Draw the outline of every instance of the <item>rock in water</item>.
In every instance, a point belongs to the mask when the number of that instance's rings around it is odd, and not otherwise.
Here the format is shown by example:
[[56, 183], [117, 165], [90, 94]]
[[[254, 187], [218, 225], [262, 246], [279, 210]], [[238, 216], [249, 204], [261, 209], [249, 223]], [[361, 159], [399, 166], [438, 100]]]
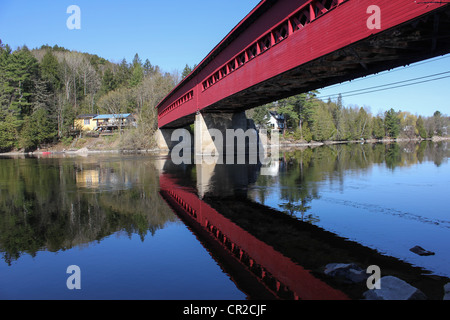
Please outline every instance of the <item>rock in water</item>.
[[331, 263], [326, 266], [324, 272], [326, 275], [330, 276], [347, 283], [358, 283], [367, 280], [368, 276], [366, 272], [357, 265], [352, 263]]
[[445, 294], [444, 295], [443, 300], [450, 300], [450, 282], [448, 283], [444, 286], [444, 290]]
[[381, 288], [377, 289], [369, 290], [364, 293], [365, 300], [427, 300], [426, 296], [418, 289], [412, 286], [406, 282], [398, 278], [391, 276], [385, 276], [380, 279], [381, 283]]
[[426, 250], [423, 248], [419, 246], [416, 246], [412, 248], [411, 247], [410, 251], [417, 254], [421, 256], [426, 256], [433, 255], [436, 253]]

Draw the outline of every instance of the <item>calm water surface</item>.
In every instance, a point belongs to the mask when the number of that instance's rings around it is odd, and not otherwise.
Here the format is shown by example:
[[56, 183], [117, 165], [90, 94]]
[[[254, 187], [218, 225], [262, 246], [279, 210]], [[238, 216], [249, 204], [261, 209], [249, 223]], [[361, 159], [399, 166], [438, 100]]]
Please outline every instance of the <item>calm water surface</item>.
[[[449, 200], [450, 170], [448, 144], [438, 143], [375, 145], [340, 145], [284, 151], [280, 155], [280, 161], [271, 164], [271, 175], [260, 175], [260, 167], [251, 165], [199, 165], [174, 166], [167, 157], [143, 155], [109, 155], [80, 157], [0, 158], [0, 299], [245, 299], [250, 296], [243, 288], [239, 279], [220, 254], [177, 210], [163, 191], [176, 191], [174, 196], [182, 197], [187, 211], [192, 212], [211, 200], [226, 198], [240, 199], [246, 206], [257, 203], [273, 208], [296, 221], [314, 225], [340, 236], [425, 269], [436, 275], [450, 277], [450, 217]], [[66, 268], [75, 264], [81, 268], [81, 290], [68, 290]], [[419, 256], [408, 250], [417, 245], [434, 252], [434, 256]], [[241, 229], [242, 237], [249, 236]], [[270, 224], [262, 227], [270, 229]]]

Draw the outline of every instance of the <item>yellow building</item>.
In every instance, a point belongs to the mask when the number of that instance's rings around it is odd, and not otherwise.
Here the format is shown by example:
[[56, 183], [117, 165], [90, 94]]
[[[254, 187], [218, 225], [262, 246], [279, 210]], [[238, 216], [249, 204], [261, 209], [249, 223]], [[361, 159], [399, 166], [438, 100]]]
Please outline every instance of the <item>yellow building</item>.
[[78, 115], [74, 122], [74, 128], [81, 131], [92, 131], [96, 130], [97, 126], [97, 122], [93, 120], [97, 115], [98, 114], [87, 114], [83, 115]]
[[78, 186], [83, 187], [88, 187], [95, 188], [99, 187], [100, 177], [100, 175], [99, 170], [83, 170], [79, 172], [76, 172], [76, 182]]

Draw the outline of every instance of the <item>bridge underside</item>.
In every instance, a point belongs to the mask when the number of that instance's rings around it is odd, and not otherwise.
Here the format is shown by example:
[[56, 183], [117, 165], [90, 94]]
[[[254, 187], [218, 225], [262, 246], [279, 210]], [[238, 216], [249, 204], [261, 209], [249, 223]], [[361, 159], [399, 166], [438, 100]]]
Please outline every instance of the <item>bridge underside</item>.
[[[202, 113], [237, 113], [287, 97], [351, 80], [399, 67], [448, 53], [450, 52], [450, 6], [446, 6], [436, 11], [370, 37], [290, 70], [266, 81], [257, 84], [222, 100], [201, 110]], [[164, 126], [164, 128], [179, 128], [194, 123], [195, 114], [191, 114]]]

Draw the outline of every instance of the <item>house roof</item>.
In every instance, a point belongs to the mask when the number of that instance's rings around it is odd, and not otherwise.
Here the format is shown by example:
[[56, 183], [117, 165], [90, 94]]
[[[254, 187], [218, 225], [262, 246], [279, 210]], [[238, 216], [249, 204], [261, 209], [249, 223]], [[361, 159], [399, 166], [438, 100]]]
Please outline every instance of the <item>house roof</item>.
[[97, 116], [97, 114], [85, 114], [77, 116], [78, 119], [80, 119], [93, 118]]
[[269, 112], [275, 119], [280, 120], [284, 120], [284, 116], [281, 114], [276, 113], [278, 112], [273, 111], [269, 111]]
[[94, 117], [94, 120], [113, 119], [120, 119], [127, 118], [131, 116], [131, 113], [128, 113], [124, 114], [108, 114], [98, 115]]

